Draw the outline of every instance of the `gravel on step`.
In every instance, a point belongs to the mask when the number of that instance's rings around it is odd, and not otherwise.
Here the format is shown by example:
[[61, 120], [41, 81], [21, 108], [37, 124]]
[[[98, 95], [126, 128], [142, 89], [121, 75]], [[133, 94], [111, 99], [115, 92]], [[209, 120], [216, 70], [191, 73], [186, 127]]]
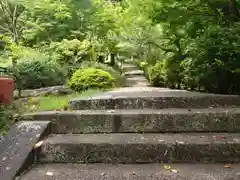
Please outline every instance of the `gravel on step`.
[[219, 162], [239, 162], [240, 158], [240, 134], [236, 133], [178, 133], [174, 134], [168, 133], [161, 134], [161, 133], [132, 134], [126, 133], [117, 133], [112, 134], [97, 134], [55, 135], [46, 139], [42, 146], [40, 162], [72, 162], [105, 163], [137, 163], [172, 162], [210, 162], [214, 163]]
[[15, 180], [82, 180], [240, 180], [240, 164], [235, 164], [231, 165], [231, 168], [224, 168], [224, 164], [140, 164], [119, 165], [105, 164], [42, 164], [35, 167], [21, 177]]

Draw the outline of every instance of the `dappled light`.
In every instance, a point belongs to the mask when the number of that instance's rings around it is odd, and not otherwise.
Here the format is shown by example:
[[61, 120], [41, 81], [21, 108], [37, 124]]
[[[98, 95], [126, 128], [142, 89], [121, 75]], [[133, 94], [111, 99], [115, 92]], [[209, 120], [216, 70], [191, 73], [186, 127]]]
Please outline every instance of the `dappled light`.
[[0, 161], [0, 180], [7, 180], [81, 180], [105, 179], [110, 180], [240, 180], [240, 174], [240, 80], [240, 0], [64, 0], [0, 0]]

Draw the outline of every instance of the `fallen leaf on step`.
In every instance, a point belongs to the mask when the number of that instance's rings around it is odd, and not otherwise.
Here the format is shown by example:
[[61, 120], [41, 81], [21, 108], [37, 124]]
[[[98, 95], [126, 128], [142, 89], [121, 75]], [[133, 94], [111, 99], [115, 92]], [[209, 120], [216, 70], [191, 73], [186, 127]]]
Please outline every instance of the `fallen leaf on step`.
[[219, 138], [224, 139], [228, 138], [225, 136], [219, 136]]
[[222, 140], [227, 138], [224, 136], [216, 136], [216, 140]]
[[44, 141], [39, 141], [39, 142], [35, 144], [34, 149], [36, 149], [42, 146], [43, 142]]
[[109, 110], [106, 112], [113, 113], [116, 111], [114, 110]]
[[171, 169], [171, 172], [176, 173], [178, 173], [178, 170], [175, 169]]
[[46, 175], [49, 176], [53, 176], [53, 173], [51, 172], [47, 172]]
[[178, 173], [179, 171], [176, 169], [170, 167], [172, 166], [164, 165], [164, 169], [166, 170], [174, 173]]
[[166, 156], [168, 152], [168, 150], [166, 150], [164, 154], [164, 156]]
[[170, 170], [172, 168], [170, 166], [166, 165], [164, 165], [164, 169], [166, 170]]
[[224, 168], [232, 168], [232, 165], [230, 164], [226, 164], [225, 163]]

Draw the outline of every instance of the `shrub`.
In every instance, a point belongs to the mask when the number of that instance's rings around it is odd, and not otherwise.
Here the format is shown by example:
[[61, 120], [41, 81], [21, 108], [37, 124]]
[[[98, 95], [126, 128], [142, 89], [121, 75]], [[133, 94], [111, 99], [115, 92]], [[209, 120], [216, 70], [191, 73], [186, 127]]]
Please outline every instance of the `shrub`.
[[146, 77], [149, 79], [149, 72], [151, 65], [145, 60], [140, 60], [136, 61], [136, 62], [140, 69], [144, 71]]
[[56, 61], [52, 60], [50, 56], [45, 55], [41, 55], [34, 58], [26, 60], [20, 60], [17, 64], [12, 67], [11, 68], [11, 69], [15, 75], [16, 79], [15, 80], [17, 83], [17, 89], [32, 89], [51, 86], [62, 85], [65, 83], [66, 77], [66, 72], [63, 67], [60, 66]]
[[109, 73], [113, 78], [113, 79], [115, 86], [120, 86], [124, 84], [125, 80], [125, 76], [121, 75], [121, 73], [114, 68], [106, 64], [101, 63], [97, 62], [85, 61], [84, 62], [78, 65], [79, 66], [75, 66], [71, 68], [70, 69], [70, 73], [68, 74], [72, 75], [72, 73], [73, 73], [77, 70], [81, 68], [81, 69], [92, 68], [90, 67], [103, 70]]
[[139, 64], [140, 68], [145, 71], [148, 66], [148, 63], [145, 61], [141, 61]]
[[217, 25], [205, 27], [203, 33], [197, 40], [197, 43], [188, 53], [189, 58], [186, 58], [181, 64], [183, 71], [181, 71], [184, 80], [185, 86], [194, 89], [197, 87], [202, 90], [213, 93], [228, 94], [240, 94], [240, 85], [239, 81], [240, 75], [240, 63], [239, 65], [240, 54], [239, 47], [235, 45], [240, 43], [240, 36], [236, 36], [240, 33], [239, 22], [233, 26], [231, 28]]
[[1, 104], [0, 105], [0, 136], [5, 133], [8, 128], [9, 123], [10, 125], [9, 113], [5, 107]]
[[82, 62], [84, 60], [90, 60], [92, 57], [91, 47], [91, 43], [87, 40], [81, 41], [77, 39], [70, 40], [64, 39], [63, 41], [59, 42], [55, 42], [51, 43], [50, 48], [51, 49], [55, 52], [59, 54], [58, 61], [62, 64], [74, 64]]
[[149, 79], [152, 84], [153, 85], [158, 87], [159, 86], [164, 86], [172, 88], [180, 88], [181, 84], [181, 68], [180, 64], [177, 60], [175, 56], [172, 56], [172, 57], [159, 61], [153, 66], [149, 68], [148, 69], [147, 73], [149, 74]]
[[149, 67], [147, 71], [148, 71], [148, 73], [149, 79], [151, 84], [156, 87], [160, 87], [165, 86], [165, 82], [164, 71], [163, 63], [161, 62], [156, 63], [154, 66]]
[[75, 91], [79, 91], [78, 92], [89, 89], [90, 88], [95, 88], [104, 89], [109, 88], [114, 86], [114, 80], [110, 73], [107, 72], [100, 69], [92, 68], [88, 68], [86, 69], [80, 69], [73, 73], [73, 74], [68, 84], [69, 84], [69, 87]]
[[11, 127], [14, 122], [18, 120], [16, 115], [17, 115], [13, 108], [14, 107], [3, 105], [4, 104], [0, 104], [0, 139], [1, 137], [1, 136], [6, 134], [8, 131], [9, 127]]

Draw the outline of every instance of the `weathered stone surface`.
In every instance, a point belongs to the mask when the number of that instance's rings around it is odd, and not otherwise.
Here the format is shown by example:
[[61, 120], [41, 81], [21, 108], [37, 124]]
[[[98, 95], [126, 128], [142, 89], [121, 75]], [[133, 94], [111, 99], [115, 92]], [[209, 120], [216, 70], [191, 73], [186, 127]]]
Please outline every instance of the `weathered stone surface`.
[[25, 114], [23, 117], [25, 119], [39, 120], [46, 119], [52, 121], [51, 128], [51, 132], [54, 133], [85, 133], [112, 132], [113, 125], [111, 124], [114, 122], [114, 118], [115, 117], [110, 114], [102, 114], [99, 112], [86, 111], [84, 112], [69, 112], [65, 111], [63, 112], [55, 111], [52, 111], [48, 112], [41, 112]]
[[150, 110], [146, 109], [142, 110], [135, 110], [135, 115], [133, 110], [129, 111], [122, 111], [122, 122], [120, 127], [119, 132], [240, 132], [240, 109], [234, 109], [214, 108], [212, 109], [172, 109]]
[[124, 75], [125, 73], [125, 76], [134, 76], [135, 75], [136, 76], [137, 75], [145, 77], [144, 76], [144, 72], [141, 70], [129, 70], [131, 71], [127, 70], [129, 71], [125, 71]]
[[139, 67], [133, 64], [125, 63], [119, 63], [119, 68], [123, 70], [122, 71], [126, 77], [126, 80], [125, 87], [145, 87], [150, 86], [150, 84], [143, 71], [139, 69]]
[[71, 135], [55, 135], [45, 140], [41, 150], [40, 157], [40, 162], [75, 162], [98, 163], [143, 163], [166, 162], [229, 162], [239, 162], [240, 158], [240, 134], [214, 133], [213, 134], [207, 133], [201, 133], [199, 134], [193, 133], [191, 134], [93, 134]]
[[161, 110], [153, 109], [131, 110], [126, 109], [120, 110], [88, 110], [68, 112], [65, 111], [61, 112], [57, 111], [41, 112], [26, 114], [22, 117], [26, 119], [39, 120], [47, 119], [52, 121], [51, 130], [52, 133], [97, 133], [101, 132], [105, 133], [116, 132], [184, 132], [240, 132], [240, 108], [212, 108], [208, 109], [159, 109]]
[[[164, 180], [240, 180], [240, 164], [235, 164], [229, 169], [224, 168], [224, 164], [145, 164], [131, 165], [127, 164], [123, 165], [101, 164], [43, 164], [35, 167], [30, 171], [22, 176], [19, 180], [34, 180], [38, 179], [47, 180], [101, 180]], [[172, 172], [169, 170], [164, 169], [164, 165], [169, 165], [172, 169], [177, 170], [177, 173]], [[52, 176], [47, 174], [52, 173]]]
[[122, 64], [121, 67], [122, 71], [125, 72], [137, 70], [139, 70], [139, 67], [135, 66], [137, 65], [131, 64]]
[[[40, 88], [39, 89], [23, 90], [21, 91], [22, 97], [35, 97], [39, 96], [54, 95], [58, 96], [59, 95], [64, 95], [73, 93], [74, 92], [70, 89], [64, 86], [54, 86], [50, 87]], [[18, 92], [16, 90], [14, 93], [15, 98], [16, 97], [18, 96]]]
[[45, 140], [41, 150], [40, 157], [40, 162], [67, 162], [102, 163], [139, 163], [156, 162], [167, 161], [172, 156], [171, 154], [173, 151], [172, 147], [173, 141], [172, 137], [168, 137], [163, 140], [163, 137], [160, 135], [153, 135], [149, 134], [143, 135], [137, 134], [131, 135], [133, 134], [84, 134], [80, 135], [56, 135], [49, 138]]
[[[132, 67], [128, 67], [123, 71], [127, 76], [127, 80], [128, 86], [137, 86], [130, 88], [124, 88], [116, 89], [110, 92], [103, 93], [93, 97], [74, 100], [70, 101], [70, 106], [74, 109], [82, 109], [82, 111], [64, 112], [45, 112], [25, 115], [25, 118], [33, 117], [34, 120], [48, 119], [52, 121], [51, 129], [53, 133], [68, 133], [66, 134], [52, 135], [44, 140], [43, 144], [39, 150], [38, 159], [40, 163], [111, 163], [111, 165], [82, 165], [64, 164], [64, 168], [55, 164], [51, 164], [45, 167], [39, 166], [23, 176], [21, 180], [42, 179], [50, 180], [73, 179], [109, 179], [113, 180], [118, 179], [128, 179], [145, 180], [149, 179], [170, 180], [238, 180], [240, 176], [240, 164], [230, 169], [224, 169], [224, 164], [220, 165], [216, 165], [217, 162], [232, 163], [240, 162], [240, 134], [234, 133], [240, 131], [240, 108], [236, 107], [240, 105], [240, 96], [227, 96], [184, 91], [185, 90], [173, 90], [162, 88], [154, 88], [146, 87], [148, 82], [146, 78], [141, 74], [129, 72], [137, 70]], [[159, 164], [137, 165], [112, 165], [121, 163], [125, 164], [142, 163], [158, 163], [161, 162], [169, 163], [166, 165], [174, 166], [179, 171], [171, 172]], [[194, 163], [187, 165], [173, 165], [172, 162]], [[213, 163], [209, 165], [195, 165], [196, 162]], [[146, 132], [146, 134], [130, 134], [127, 132]], [[73, 134], [75, 133], [98, 133], [96, 134]], [[202, 133], [211, 131], [220, 133]], [[178, 133], [170, 134], [170, 132], [182, 132]], [[168, 132], [164, 134], [158, 132]], [[222, 132], [232, 132], [230, 134]], [[104, 134], [114, 132], [113, 134]]]
[[226, 162], [239, 162], [240, 160], [240, 134], [212, 134], [204, 135], [199, 137], [199, 134], [193, 134], [189, 135], [189, 134], [184, 135], [180, 134], [176, 139], [175, 151], [174, 156], [175, 162], [201, 162], [205, 163], [205, 162], [209, 163], [222, 162], [228, 163]]
[[29, 165], [34, 162], [35, 158], [36, 152], [31, 150], [38, 141], [40, 139], [45, 135], [49, 133], [48, 128], [50, 121], [39, 121], [41, 122], [33, 121], [35, 122], [27, 121], [23, 121], [16, 124], [10, 129], [8, 133], [0, 143], [0, 180], [11, 180], [19, 173], [25, 168]]
[[130, 76], [129, 78], [129, 75], [126, 79], [126, 87], [146, 87], [151, 86], [151, 85], [147, 79], [147, 78], [143, 76], [139, 76], [134, 75]]
[[118, 91], [112, 91], [103, 93], [93, 97], [87, 98], [83, 98], [69, 101], [69, 104], [72, 109], [78, 110], [101, 109], [140, 109], [151, 108], [155, 109], [172, 108], [210, 108], [234, 106], [240, 106], [240, 96], [234, 95], [223, 95], [203, 93], [195, 92], [191, 92], [183, 90], [173, 90], [158, 88], [146, 88], [145, 86], [145, 91], [139, 91], [143, 89], [140, 87], [138, 91], [134, 87], [132, 91], [129, 87], [127, 92], [123, 88]]

